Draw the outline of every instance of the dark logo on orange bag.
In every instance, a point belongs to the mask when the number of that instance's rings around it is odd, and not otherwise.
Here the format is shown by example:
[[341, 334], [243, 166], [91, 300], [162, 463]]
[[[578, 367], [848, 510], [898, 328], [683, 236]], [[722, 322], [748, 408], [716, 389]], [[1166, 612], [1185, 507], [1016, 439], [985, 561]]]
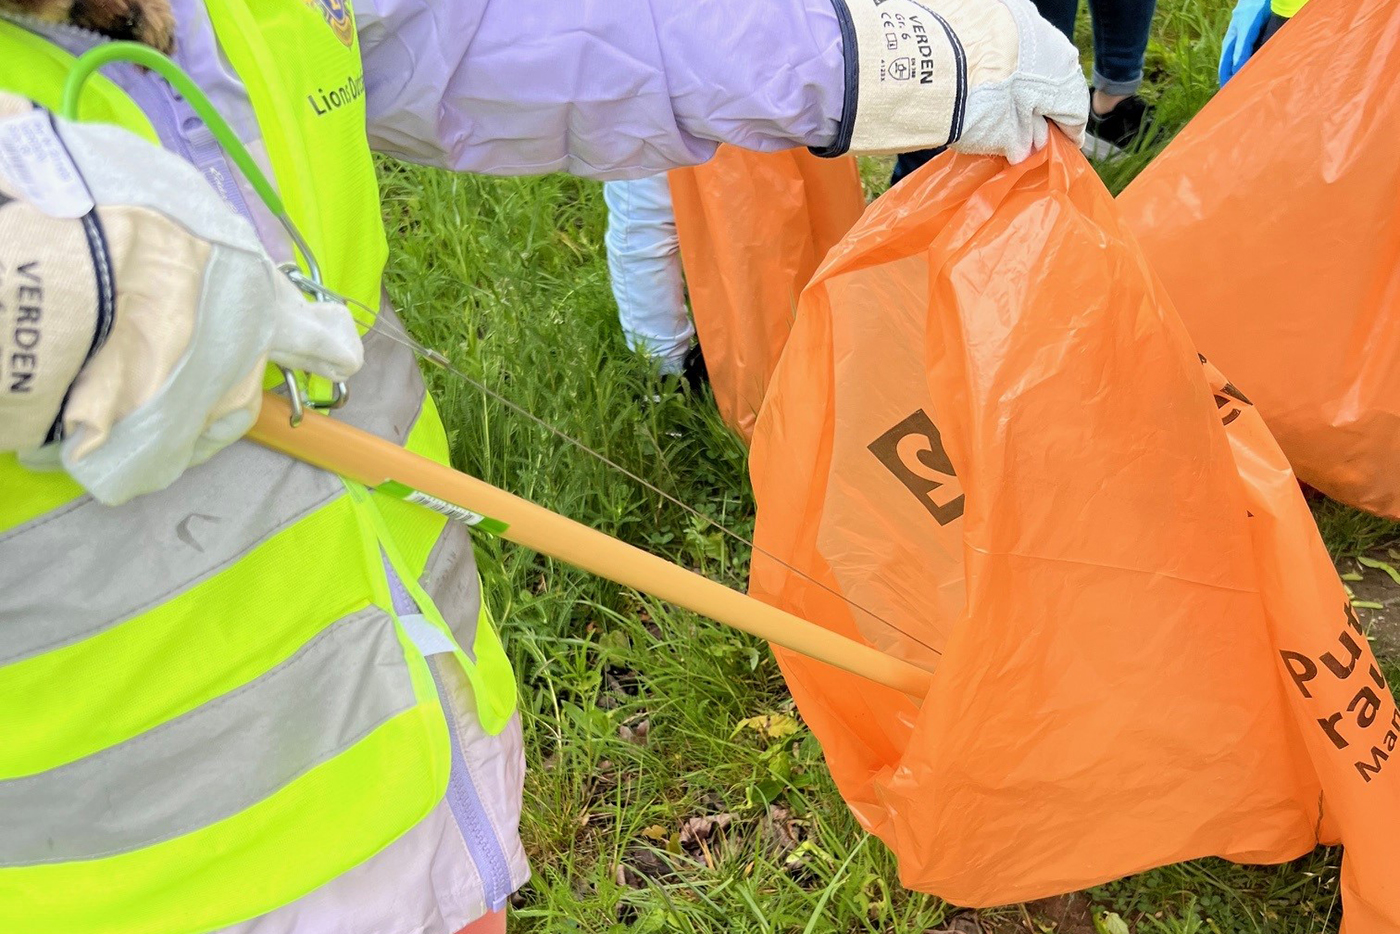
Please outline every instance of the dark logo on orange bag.
[[953, 467], [942, 444], [940, 432], [926, 412], [919, 410], [903, 420], [867, 447], [914, 495], [940, 525], [947, 525], [963, 516], [965, 499]]
[[1222, 411], [1222, 424], [1227, 426], [1237, 418], [1243, 411], [1239, 404], [1248, 406], [1253, 404], [1231, 383], [1226, 382], [1222, 388], [1214, 393], [1217, 409]]
[[1344, 606], [1345, 622], [1337, 638], [1339, 649], [1316, 655], [1288, 650], [1279, 651], [1288, 674], [1303, 698], [1313, 700], [1315, 691], [1342, 686], [1344, 692], [1356, 691], [1345, 708], [1316, 719], [1316, 723], [1338, 751], [1352, 750], [1355, 756], [1354, 768], [1364, 782], [1369, 783], [1380, 774], [1400, 743], [1400, 711], [1383, 675], [1369, 650], [1368, 639], [1353, 607], [1348, 603]]
[[[1223, 425], [1228, 426], [1242, 414], [1241, 404], [1245, 406], [1252, 406], [1250, 400], [1228, 380], [1218, 389], [1213, 390], [1213, 395], [1218, 409], [1221, 413]], [[1204, 366], [1209, 362], [1205, 356], [1198, 353], [1198, 359]]]

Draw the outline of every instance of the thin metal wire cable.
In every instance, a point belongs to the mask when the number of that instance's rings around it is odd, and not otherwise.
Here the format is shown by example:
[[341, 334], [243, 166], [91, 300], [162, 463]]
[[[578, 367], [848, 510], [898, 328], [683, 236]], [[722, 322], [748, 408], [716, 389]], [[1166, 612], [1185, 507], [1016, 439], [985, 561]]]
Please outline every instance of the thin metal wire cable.
[[907, 638], [941, 658], [942, 652], [918, 637], [759, 546], [753, 541], [698, 510], [562, 430], [458, 368], [442, 353], [421, 343], [399, 325], [388, 326], [387, 320], [362, 302], [322, 289], [323, 296], [363, 310], [371, 318], [367, 322], [357, 315], [362, 325], [409, 349], [416, 355], [471, 386], [475, 389], [675, 506], [736, 542], [773, 561], [885, 627]]

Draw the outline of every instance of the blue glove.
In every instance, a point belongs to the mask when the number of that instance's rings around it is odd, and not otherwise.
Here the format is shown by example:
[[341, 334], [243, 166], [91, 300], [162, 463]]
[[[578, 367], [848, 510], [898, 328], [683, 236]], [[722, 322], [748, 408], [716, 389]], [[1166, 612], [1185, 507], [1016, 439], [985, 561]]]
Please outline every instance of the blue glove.
[[1270, 0], [1237, 0], [1224, 40], [1219, 68], [1219, 81], [1222, 86], [1241, 69], [1255, 49], [1260, 35], [1270, 16], [1271, 9]]

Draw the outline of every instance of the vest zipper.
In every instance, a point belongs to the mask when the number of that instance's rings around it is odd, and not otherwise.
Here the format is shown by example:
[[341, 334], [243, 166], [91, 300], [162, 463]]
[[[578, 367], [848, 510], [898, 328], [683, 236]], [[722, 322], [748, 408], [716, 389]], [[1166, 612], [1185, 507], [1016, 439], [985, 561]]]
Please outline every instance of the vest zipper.
[[[166, 92], [160, 96], [165, 112], [159, 122], [165, 124], [174, 138], [174, 151], [197, 169], [229, 206], [256, 227], [251, 213], [233, 175], [234, 169], [213, 133], [184, 98], [176, 93], [164, 79], [150, 72], [142, 72], [143, 76], [156, 83]], [[164, 143], [166, 137], [157, 121], [153, 120], [153, 125]]]
[[452, 763], [446, 798], [483, 883], [483, 895], [488, 912], [503, 911], [513, 891], [509, 868], [502, 848], [487, 814], [466, 762], [450, 697], [436, 662], [430, 659], [429, 664], [439, 696], [439, 702], [446, 720], [450, 739]]
[[[457, 720], [444, 678], [438, 667], [439, 655], [433, 653], [433, 647], [417, 646], [423, 652], [433, 678], [449, 735], [451, 762], [449, 782], [445, 797], [472, 861], [481, 879], [487, 910], [493, 912], [503, 910], [514, 891], [509, 866], [502, 846], [477, 789], [466, 760], [459, 733]], [[381, 558], [389, 586], [394, 614], [402, 621], [405, 616], [421, 613], [421, 609], [408, 591], [385, 553], [381, 550]]]
[[[237, 184], [231, 164], [209, 129], [185, 100], [160, 76], [130, 64], [117, 63], [104, 70], [104, 74], [132, 97], [148, 119], [164, 147], [194, 166], [229, 206], [256, 227], [253, 216]], [[75, 56], [111, 42], [109, 38], [86, 28], [66, 23], [51, 23], [29, 15], [0, 11], [0, 18], [52, 42]]]

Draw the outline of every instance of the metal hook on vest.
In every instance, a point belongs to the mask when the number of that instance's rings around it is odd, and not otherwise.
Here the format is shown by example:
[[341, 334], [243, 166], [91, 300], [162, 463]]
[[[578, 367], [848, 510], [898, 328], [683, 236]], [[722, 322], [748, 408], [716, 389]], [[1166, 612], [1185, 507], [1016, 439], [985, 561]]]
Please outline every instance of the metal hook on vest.
[[[278, 214], [277, 218], [302, 256], [307, 268], [305, 273], [293, 262], [282, 264], [279, 268], [303, 293], [316, 300], [346, 304], [346, 299], [324, 284], [318, 264], [309, 246], [291, 219], [284, 212]], [[332, 396], [327, 400], [320, 400], [302, 392], [295, 373], [288, 368], [279, 365], [290, 403], [290, 423], [294, 428], [301, 423], [305, 408], [327, 411], [342, 408], [349, 401], [349, 386], [344, 382], [332, 383]]]

